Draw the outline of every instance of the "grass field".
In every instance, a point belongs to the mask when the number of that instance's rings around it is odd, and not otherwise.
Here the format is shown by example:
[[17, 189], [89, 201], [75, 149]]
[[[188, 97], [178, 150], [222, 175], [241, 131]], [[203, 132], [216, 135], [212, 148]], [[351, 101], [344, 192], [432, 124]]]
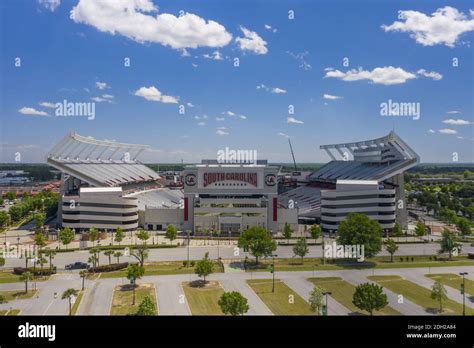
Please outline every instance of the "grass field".
[[[0, 271], [0, 284], [5, 283], [21, 282], [20, 281], [20, 276], [18, 275], [13, 274], [12, 271]], [[36, 277], [35, 281], [45, 281], [49, 279], [49, 276], [43, 276], [39, 277]]]
[[27, 294], [22, 290], [2, 291], [0, 291], [0, 295], [4, 296], [7, 301], [17, 300], [26, 299], [32, 298], [37, 292], [38, 291], [34, 290], [29, 289]]
[[193, 315], [224, 315], [221, 310], [218, 304], [218, 300], [225, 292], [218, 282], [214, 281], [208, 281], [206, 285], [202, 287], [194, 286], [194, 284], [198, 284], [198, 282], [184, 282], [182, 285], [190, 310]]
[[[355, 313], [359, 313], [368, 315], [369, 313], [358, 308], [352, 303], [353, 295], [356, 287], [339, 277], [319, 277], [317, 278], [309, 278], [308, 280], [326, 290], [332, 293], [332, 297], [338, 302], [350, 310]], [[379, 311], [374, 311], [373, 315], [401, 315], [401, 313], [397, 311], [388, 305]]]
[[272, 292], [272, 280], [268, 279], [255, 279], [246, 281], [249, 285], [272, 312], [276, 315], [315, 315], [310, 309], [310, 305], [300, 296], [283, 282], [280, 280], [275, 279], [275, 292]]
[[[194, 274], [194, 267], [184, 267], [182, 261], [172, 261], [168, 262], [145, 263], [145, 276], [158, 275], [186, 274]], [[107, 272], [101, 273], [101, 278], [115, 278], [126, 277], [126, 270], [120, 270], [122, 271]], [[214, 273], [220, 273], [221, 271], [220, 267], [216, 264], [214, 268]]]
[[[401, 294], [409, 300], [425, 308], [427, 312], [439, 314], [439, 302], [430, 298], [431, 290], [427, 288], [420, 286], [397, 275], [388, 275], [386, 276], [369, 276], [368, 279], [372, 280], [389, 289], [397, 294]], [[462, 315], [462, 305], [450, 299], [443, 301], [443, 315]], [[474, 315], [474, 310], [466, 307], [466, 314], [470, 315]]]
[[0, 316], [14, 316], [19, 315], [21, 311], [17, 309], [13, 309], [11, 310], [0, 310]]
[[75, 302], [72, 307], [71, 311], [71, 315], [76, 315], [77, 311], [82, 300], [84, 295], [84, 291], [81, 290], [78, 295]]
[[145, 284], [139, 284], [135, 290], [136, 292], [136, 298], [135, 305], [132, 305], [133, 299], [133, 291], [131, 285], [121, 285], [117, 286], [114, 290], [110, 315], [133, 315], [137, 313], [138, 307], [140, 303], [144, 298], [144, 297], [149, 296], [155, 304], [155, 308], [158, 310], [156, 301], [156, 297], [155, 288], [153, 284]]
[[[462, 277], [456, 274], [448, 273], [440, 274], [425, 274], [425, 276], [430, 278], [434, 280], [439, 280], [442, 284], [450, 287], [455, 289], [459, 291], [462, 283]], [[465, 290], [466, 294], [473, 295], [474, 297], [474, 281], [466, 278], [465, 281]]]

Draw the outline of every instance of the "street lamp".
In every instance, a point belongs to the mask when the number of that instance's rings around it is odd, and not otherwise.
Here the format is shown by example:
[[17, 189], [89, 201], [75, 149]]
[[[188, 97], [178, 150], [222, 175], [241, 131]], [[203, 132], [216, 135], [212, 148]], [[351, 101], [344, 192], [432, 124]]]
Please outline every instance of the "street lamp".
[[324, 308], [323, 306], [323, 315], [327, 316], [328, 314], [328, 295], [332, 295], [332, 292], [326, 291], [322, 293], [324, 294], [322, 295], [325, 295], [326, 299], [326, 303]]
[[460, 275], [462, 275], [463, 279], [460, 290], [462, 295], [463, 295], [463, 310], [462, 315], [465, 316], [465, 276], [469, 273], [467, 272], [461, 272]]
[[273, 263], [272, 261], [272, 265], [271, 268], [272, 278], [272, 293], [274, 293], [275, 285], [275, 257], [279, 256], [275, 254], [274, 254], [272, 255], [271, 255]]

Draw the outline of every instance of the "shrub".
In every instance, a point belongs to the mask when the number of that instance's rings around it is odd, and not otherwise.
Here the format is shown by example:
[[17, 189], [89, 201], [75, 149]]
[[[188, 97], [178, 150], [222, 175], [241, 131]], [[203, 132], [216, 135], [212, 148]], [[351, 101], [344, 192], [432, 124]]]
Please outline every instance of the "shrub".
[[192, 268], [193, 267], [195, 266], [195, 261], [194, 260], [190, 262]]
[[474, 253], [468, 253], [468, 259], [474, 259]]
[[16, 275], [20, 275], [24, 273], [25, 272], [29, 272], [34, 276], [49, 276], [56, 273], [56, 267], [54, 267], [50, 270], [49, 268], [41, 269], [26, 268], [22, 267], [15, 267], [12, 272]]
[[188, 266], [188, 262], [186, 261], [187, 260], [183, 261], [183, 267], [187, 267]]
[[90, 272], [100, 273], [109, 272], [120, 270], [127, 268], [129, 264], [128, 262], [124, 262], [124, 263], [113, 264], [107, 265], [102, 265], [95, 268], [90, 268], [89, 271]]

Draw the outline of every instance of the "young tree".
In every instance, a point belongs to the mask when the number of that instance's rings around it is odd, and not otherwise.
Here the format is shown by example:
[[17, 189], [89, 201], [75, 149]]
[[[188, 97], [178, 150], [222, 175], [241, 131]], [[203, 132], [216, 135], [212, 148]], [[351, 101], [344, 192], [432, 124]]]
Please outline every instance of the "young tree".
[[317, 313], [317, 315], [321, 315], [322, 309], [323, 309], [324, 291], [321, 287], [317, 286], [315, 286], [313, 290], [310, 293], [309, 304], [310, 302], [310, 309], [315, 313]]
[[394, 226], [393, 231], [394, 236], [399, 237], [403, 236], [403, 232], [399, 223], [397, 221]]
[[66, 246], [66, 250], [68, 246], [74, 239], [74, 232], [69, 228], [67, 227], [60, 230], [59, 234], [59, 238], [63, 244], [64, 245]]
[[136, 314], [140, 316], [152, 316], [156, 315], [156, 310], [155, 305], [151, 298], [149, 296], [145, 296], [141, 302], [140, 303]]
[[0, 211], [0, 228], [6, 227], [8, 225], [9, 221], [9, 216], [7, 212], [5, 211]]
[[116, 257], [117, 261], [117, 263], [120, 263], [120, 257], [123, 256], [123, 253], [119, 251], [116, 251], [113, 256]]
[[68, 299], [69, 303], [69, 315], [72, 315], [72, 299], [75, 297], [77, 297], [79, 291], [75, 289], [71, 288], [70, 288], [65, 291], [64, 291], [62, 295], [62, 299]]
[[291, 237], [294, 231], [289, 224], [285, 222], [285, 223], [283, 231], [283, 237], [287, 239], [287, 243], [289, 244], [289, 240]]
[[442, 313], [442, 302], [448, 298], [447, 295], [447, 291], [439, 280], [437, 280], [432, 287], [431, 297], [434, 301], [435, 300], [439, 301], [439, 312]]
[[129, 279], [132, 284], [133, 290], [133, 300], [132, 305], [135, 305], [135, 301], [136, 295], [135, 291], [136, 287], [136, 280], [141, 278], [144, 274], [146, 269], [142, 266], [138, 264], [130, 264], [127, 268], [127, 272], [126, 276], [128, 280]]
[[12, 200], [16, 199], [16, 193], [14, 192], [7, 192], [6, 194], [6, 198], [10, 201], [14, 201]]
[[123, 228], [119, 227], [116, 230], [114, 238], [114, 241], [119, 243], [119, 246], [122, 241], [125, 235], [124, 232]]
[[165, 236], [170, 240], [171, 244], [173, 244], [173, 240], [175, 240], [177, 236], [177, 230], [175, 226], [171, 224], [167, 226], [166, 232]]
[[91, 227], [89, 231], [89, 240], [93, 243], [99, 239], [99, 232], [96, 227]]
[[213, 273], [213, 269], [214, 267], [213, 263], [209, 258], [208, 252], [207, 251], [204, 257], [204, 258], [197, 262], [195, 268], [195, 272], [199, 277], [203, 277], [203, 281], [205, 285], [206, 283], [206, 276], [207, 276]]
[[220, 306], [221, 310], [224, 314], [229, 314], [234, 316], [242, 315], [249, 311], [249, 307], [248, 302], [246, 298], [238, 292], [233, 291], [231, 292], [226, 292], [219, 298], [218, 305]]
[[33, 280], [33, 276], [31, 272], [27, 271], [25, 272], [23, 272], [20, 277], [20, 281], [26, 282], [25, 283], [25, 292], [27, 295], [28, 291], [28, 282]]
[[44, 263], [45, 265], [48, 261], [43, 256], [43, 252], [40, 252], [38, 255], [38, 257], [36, 261], [36, 264], [40, 265], [41, 270], [43, 269]]
[[391, 262], [393, 262], [393, 256], [395, 253], [399, 248], [397, 244], [396, 244], [394, 240], [389, 238], [389, 239], [386, 240], [386, 244], [385, 248], [387, 251], [391, 256]]
[[337, 243], [343, 245], [364, 245], [364, 249], [365, 257], [372, 257], [381, 251], [382, 245], [382, 237], [383, 229], [377, 221], [369, 219], [365, 214], [351, 213], [347, 215], [346, 219], [341, 222], [338, 229]]
[[353, 300], [352, 303], [357, 307], [362, 310], [366, 310], [372, 316], [374, 310], [380, 310], [385, 307], [388, 303], [387, 297], [383, 291], [383, 287], [376, 284], [369, 283], [365, 283], [357, 286], [353, 296]]
[[44, 252], [45, 256], [49, 258], [49, 265], [50, 271], [53, 267], [52, 260], [53, 260], [55, 255], [56, 255], [56, 251], [53, 249], [47, 248]]
[[418, 221], [416, 225], [415, 230], [416, 235], [421, 237], [426, 235], [426, 228], [424, 224], [420, 221]]
[[36, 234], [34, 238], [35, 242], [35, 243], [40, 249], [46, 245], [46, 239], [45, 235], [41, 232], [40, 232]]
[[44, 226], [46, 218], [46, 215], [43, 213], [38, 213], [34, 215], [35, 225], [37, 229], [42, 229]]
[[109, 265], [111, 265], [111, 258], [113, 254], [114, 256], [114, 250], [110, 249], [108, 250], [107, 250], [103, 252], [105, 256], [108, 256], [109, 261]]
[[86, 270], [81, 270], [79, 273], [79, 274], [82, 279], [82, 290], [84, 290], [85, 286], [85, 278], [87, 277], [88, 273], [88, 271]]
[[471, 234], [471, 224], [469, 220], [467, 218], [459, 217], [458, 219], [457, 217], [456, 224], [457, 228], [461, 235], [465, 236]]
[[312, 238], [313, 238], [315, 242], [316, 244], [316, 240], [321, 236], [321, 227], [319, 225], [315, 224], [313, 224], [312, 226], [311, 224], [310, 233]]
[[293, 251], [294, 255], [301, 257], [301, 262], [303, 265], [303, 260], [306, 255], [308, 254], [309, 250], [309, 248], [306, 241], [306, 238], [299, 238], [297, 242], [293, 247]]
[[139, 261], [141, 267], [142, 266], [143, 266], [146, 259], [148, 258], [149, 252], [146, 246], [147, 245], [141, 244], [143, 245], [138, 245], [132, 248], [131, 247], [130, 255], [134, 257]]
[[446, 228], [445, 227], [442, 233], [442, 238], [440, 242], [440, 246], [441, 246], [440, 250], [437, 252], [442, 253], [446, 253], [446, 251], [449, 255], [449, 259], [451, 260], [452, 258], [452, 254], [455, 248], [459, 251], [459, 249], [460, 251], [462, 246], [461, 244], [454, 241], [453, 234]]
[[147, 240], [149, 239], [149, 233], [146, 231], [142, 229], [140, 229], [137, 233], [136, 235], [138, 239], [142, 240], [142, 244], [144, 244], [145, 245]]
[[277, 247], [275, 242], [270, 234], [263, 228], [254, 226], [248, 230], [243, 233], [239, 239], [238, 244], [239, 247], [244, 249], [244, 251], [249, 251], [255, 257], [257, 265], [259, 257], [264, 257], [271, 256]]

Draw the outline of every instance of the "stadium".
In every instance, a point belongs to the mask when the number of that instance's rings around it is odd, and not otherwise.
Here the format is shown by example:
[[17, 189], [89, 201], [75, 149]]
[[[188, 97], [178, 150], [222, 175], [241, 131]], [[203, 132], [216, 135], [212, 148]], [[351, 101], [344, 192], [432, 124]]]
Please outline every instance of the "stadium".
[[216, 233], [237, 234], [253, 226], [260, 226], [275, 234], [281, 232], [286, 222], [296, 230], [299, 224], [319, 222], [324, 231], [336, 232], [340, 223], [351, 212], [362, 213], [379, 222], [385, 231], [391, 231], [397, 220], [404, 229], [407, 225], [403, 172], [419, 163], [419, 156], [393, 131], [386, 136], [364, 141], [320, 146], [332, 160], [317, 171], [299, 177], [299, 183], [293, 188], [284, 187], [279, 181], [280, 168], [268, 164], [267, 160], [259, 160], [254, 163], [227, 164], [212, 160], [204, 160], [199, 164], [187, 165], [181, 174], [182, 186], [170, 185], [157, 173], [139, 161], [139, 155], [150, 148], [145, 145], [129, 144], [106, 140], [100, 140], [71, 133], [61, 140], [49, 153], [47, 162], [62, 173], [61, 182], [61, 200], [58, 211], [58, 221], [61, 226], [71, 228], [78, 232], [94, 227], [100, 230], [113, 231], [120, 227], [125, 230], [133, 230], [142, 227], [148, 230], [164, 230], [170, 223], [182, 231], [191, 231], [196, 234]]

